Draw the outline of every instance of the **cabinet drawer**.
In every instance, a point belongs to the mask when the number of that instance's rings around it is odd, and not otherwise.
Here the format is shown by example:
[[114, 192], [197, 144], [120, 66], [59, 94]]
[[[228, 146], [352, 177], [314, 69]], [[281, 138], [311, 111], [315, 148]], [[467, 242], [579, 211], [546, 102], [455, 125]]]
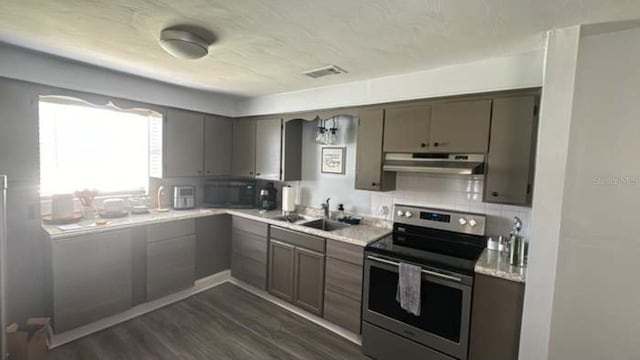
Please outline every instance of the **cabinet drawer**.
[[149, 243], [147, 247], [147, 300], [155, 299], [191, 287], [195, 279], [195, 235], [189, 235], [182, 237]]
[[160, 241], [169, 239], [173, 239], [184, 236], [195, 234], [195, 219], [187, 219], [189, 220], [170, 221], [162, 223], [151, 225], [147, 227], [147, 241], [149, 242]]
[[254, 260], [259, 262], [266, 263], [267, 259], [267, 239], [253, 234], [238, 230], [233, 229], [232, 234], [232, 252]]
[[273, 226], [271, 228], [271, 233], [270, 237], [293, 245], [304, 248], [324, 254], [325, 252], [325, 239], [320, 237], [309, 235], [295, 231], [294, 231]]
[[324, 319], [355, 333], [360, 333], [361, 313], [361, 302], [326, 289], [324, 295], [325, 299], [324, 304]]
[[336, 259], [351, 263], [359, 266], [363, 266], [364, 248], [360, 246], [348, 244], [343, 242], [332, 240], [327, 240], [327, 256]]
[[326, 287], [327, 291], [331, 291], [348, 297], [355, 300], [361, 301], [363, 268], [359, 266], [327, 257], [326, 262]]
[[267, 290], [266, 281], [266, 273], [267, 267], [266, 263], [259, 262], [233, 252], [231, 262], [231, 272], [232, 276], [258, 288], [263, 290]]
[[233, 228], [259, 236], [266, 238], [268, 235], [268, 224], [252, 220], [250, 220], [234, 216], [232, 219], [232, 224]]

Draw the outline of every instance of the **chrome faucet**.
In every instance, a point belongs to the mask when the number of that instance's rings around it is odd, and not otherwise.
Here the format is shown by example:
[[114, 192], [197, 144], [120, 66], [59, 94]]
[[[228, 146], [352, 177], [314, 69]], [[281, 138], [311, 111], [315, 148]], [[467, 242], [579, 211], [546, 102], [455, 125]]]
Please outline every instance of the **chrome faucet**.
[[324, 216], [325, 220], [330, 219], [330, 209], [329, 202], [331, 198], [327, 198], [325, 202], [321, 204], [321, 206], [324, 211]]

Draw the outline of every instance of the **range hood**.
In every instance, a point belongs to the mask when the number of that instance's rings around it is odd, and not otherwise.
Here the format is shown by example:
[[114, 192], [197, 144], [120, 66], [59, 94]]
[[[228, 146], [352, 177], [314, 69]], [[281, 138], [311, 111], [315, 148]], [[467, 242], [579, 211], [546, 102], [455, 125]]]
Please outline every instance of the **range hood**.
[[484, 154], [460, 154], [438, 153], [387, 153], [384, 160], [383, 171], [445, 174], [474, 175], [484, 173]]

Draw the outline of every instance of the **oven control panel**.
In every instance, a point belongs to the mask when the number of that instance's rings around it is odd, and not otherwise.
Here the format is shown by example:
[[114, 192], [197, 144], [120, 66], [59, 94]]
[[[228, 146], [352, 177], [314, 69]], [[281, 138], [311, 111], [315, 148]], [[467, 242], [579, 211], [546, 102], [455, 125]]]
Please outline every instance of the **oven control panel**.
[[462, 233], [484, 236], [485, 232], [486, 216], [481, 214], [457, 212], [448, 210], [417, 207], [413, 206], [395, 205], [394, 214], [394, 223], [400, 223]]

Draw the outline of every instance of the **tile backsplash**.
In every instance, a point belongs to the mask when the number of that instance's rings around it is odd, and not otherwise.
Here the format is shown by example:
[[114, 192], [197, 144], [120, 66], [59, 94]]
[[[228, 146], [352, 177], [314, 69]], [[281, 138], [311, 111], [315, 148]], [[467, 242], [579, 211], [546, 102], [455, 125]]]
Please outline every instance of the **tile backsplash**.
[[[370, 215], [391, 220], [392, 212], [394, 204], [412, 205], [487, 214], [487, 225], [486, 234], [491, 235], [508, 235], [511, 230], [513, 217], [518, 216], [523, 222], [522, 234], [529, 238], [529, 229], [531, 209], [527, 207], [482, 203], [483, 176], [472, 176], [422, 174], [398, 173], [396, 190], [389, 192], [371, 192]], [[388, 206], [389, 213], [385, 216], [379, 212], [381, 206]]]

